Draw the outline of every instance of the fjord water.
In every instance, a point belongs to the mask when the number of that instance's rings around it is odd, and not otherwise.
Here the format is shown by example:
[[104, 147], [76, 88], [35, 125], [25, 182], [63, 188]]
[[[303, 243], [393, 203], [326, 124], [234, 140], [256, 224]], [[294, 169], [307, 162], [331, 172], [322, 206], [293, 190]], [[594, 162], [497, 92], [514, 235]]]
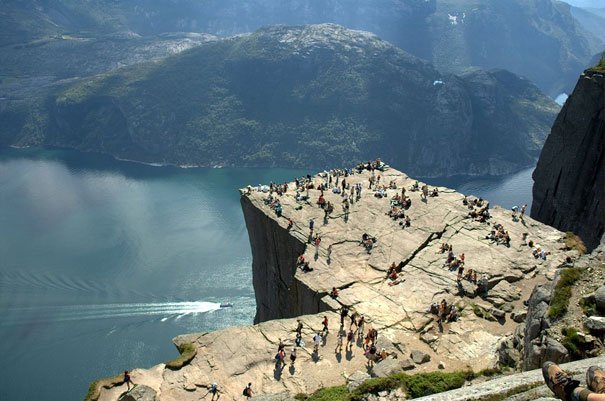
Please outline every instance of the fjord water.
[[[176, 335], [188, 332], [213, 330], [233, 325], [251, 323], [254, 316], [254, 296], [251, 280], [251, 252], [236, 189], [250, 183], [282, 182], [307, 172], [281, 169], [182, 169], [174, 167], [157, 167], [115, 160], [108, 157], [63, 150], [24, 149], [2, 149], [0, 153], [0, 339], [0, 353], [3, 363], [0, 379], [0, 397], [1, 401], [58, 400], [82, 400], [90, 381], [136, 367], [147, 367], [175, 357], [177, 353], [170, 340]], [[445, 185], [480, 196], [507, 207], [531, 201], [531, 169], [506, 177], [429, 179], [432, 185]], [[233, 302], [233, 308], [219, 308], [220, 302]]]

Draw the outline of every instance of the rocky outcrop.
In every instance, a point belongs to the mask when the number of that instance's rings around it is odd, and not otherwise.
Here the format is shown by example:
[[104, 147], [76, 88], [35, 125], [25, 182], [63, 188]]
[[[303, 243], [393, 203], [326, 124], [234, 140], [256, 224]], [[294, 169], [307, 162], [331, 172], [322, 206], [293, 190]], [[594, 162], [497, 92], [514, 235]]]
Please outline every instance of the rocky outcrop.
[[305, 252], [306, 245], [306, 239], [289, 231], [253, 205], [248, 197], [242, 197], [241, 202], [250, 241], [253, 258], [252, 272], [256, 298], [257, 311], [254, 322], [260, 322], [280, 318], [286, 318], [317, 313], [326, 309], [321, 300], [325, 293], [319, 293], [310, 289], [303, 283], [295, 279], [297, 257]]
[[604, 96], [605, 86], [603, 72], [587, 70], [579, 79], [577, 85], [558, 116], [546, 141], [536, 168], [533, 174], [534, 183], [531, 216], [540, 221], [564, 231], [572, 231], [580, 236], [590, 250], [598, 245], [605, 231], [605, 134], [604, 115], [605, 100]]
[[[215, 332], [187, 334], [176, 338], [175, 344], [192, 344], [198, 352], [190, 363], [178, 370], [166, 369], [163, 364], [147, 370], [135, 369], [132, 373], [134, 383], [147, 385], [156, 391], [158, 401], [195, 401], [205, 394], [211, 383], [217, 382], [225, 399], [238, 399], [244, 386], [251, 381], [255, 396], [274, 394], [285, 399], [294, 394], [311, 393], [322, 387], [344, 384], [353, 373], [368, 371], [368, 359], [364, 356], [363, 335], [355, 337], [353, 345], [338, 351], [336, 334], [339, 329], [339, 307], [345, 305], [366, 318], [365, 333], [371, 328], [377, 329], [376, 349], [388, 353], [386, 360], [376, 363], [371, 375], [383, 376], [391, 372], [409, 370], [423, 372], [441, 369], [451, 370], [491, 368], [498, 365], [498, 345], [520, 326], [510, 318], [510, 312], [523, 309], [523, 300], [535, 285], [550, 281], [567, 256], [576, 258], [577, 252], [562, 250], [564, 234], [526, 217], [523, 221], [514, 220], [510, 211], [491, 206], [491, 222], [503, 223], [511, 237], [510, 247], [495, 244], [485, 238], [492, 228], [491, 223], [482, 223], [469, 216], [470, 209], [463, 204], [463, 196], [450, 189], [439, 187], [439, 196], [422, 200], [419, 192], [408, 190], [415, 180], [392, 168], [380, 173], [382, 183], [391, 184], [382, 197], [367, 189], [370, 172], [365, 171], [344, 177], [349, 185], [363, 184], [362, 196], [352, 203], [348, 215], [343, 214], [341, 195], [325, 190], [325, 199], [335, 205], [335, 211], [324, 220], [324, 212], [315, 203], [320, 193], [317, 189], [309, 189], [309, 200], [297, 200], [292, 182], [284, 195], [271, 195], [281, 203], [281, 217], [267, 201], [269, 194], [255, 189], [242, 190], [242, 205], [253, 251], [254, 284], [259, 305], [256, 325], [229, 328]], [[465, 267], [486, 276], [488, 293], [460, 290], [456, 272], [445, 267], [446, 254], [440, 251], [442, 241], [451, 244], [456, 255], [465, 254]], [[410, 227], [405, 227], [388, 216], [390, 199], [406, 187], [412, 204], [405, 214], [410, 217]], [[427, 308], [444, 300], [459, 307], [459, 320], [440, 323]], [[297, 357], [294, 365], [276, 363], [275, 356], [280, 341], [284, 343], [287, 355], [296, 347]], [[551, 253], [546, 260], [535, 258], [523, 239], [524, 233]], [[321, 329], [324, 316], [328, 318], [329, 330], [320, 343], [318, 352], [314, 352], [312, 338]], [[121, 389], [101, 389], [100, 401], [116, 401]], [[322, 239], [317, 247], [308, 244], [310, 218], [315, 221], [314, 230]], [[394, 261], [400, 270], [397, 281], [386, 279], [386, 271]], [[377, 239], [370, 250], [359, 243], [364, 233]], [[296, 269], [296, 258], [303, 255], [313, 271]], [[302, 325], [302, 343], [297, 347], [294, 341], [298, 318]], [[333, 286], [340, 290], [336, 300], [325, 295]], [[328, 181], [324, 176], [314, 176], [314, 188]], [[349, 380], [352, 387], [367, 376], [357, 375]], [[344, 322], [344, 331], [350, 327], [348, 316]]]

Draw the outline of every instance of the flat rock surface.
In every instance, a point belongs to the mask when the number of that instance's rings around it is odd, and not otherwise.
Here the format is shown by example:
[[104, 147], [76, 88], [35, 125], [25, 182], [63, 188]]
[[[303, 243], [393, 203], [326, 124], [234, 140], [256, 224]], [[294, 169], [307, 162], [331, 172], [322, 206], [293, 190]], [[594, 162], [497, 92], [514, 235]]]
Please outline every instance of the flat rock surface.
[[[370, 326], [378, 330], [377, 348], [397, 355], [403, 361], [415, 349], [430, 355], [430, 361], [416, 367], [414, 371], [436, 371], [441, 360], [449, 371], [471, 366], [475, 371], [495, 365], [497, 344], [518, 325], [507, 312], [503, 319], [489, 321], [475, 315], [472, 304], [478, 303], [501, 310], [521, 310], [534, 285], [550, 280], [567, 255], [576, 257], [575, 251], [562, 251], [564, 234], [529, 218], [514, 221], [510, 211], [497, 207], [490, 208], [492, 218], [485, 224], [468, 217], [469, 209], [463, 203], [463, 195], [446, 188], [439, 188], [439, 196], [421, 200], [420, 193], [408, 190], [415, 181], [399, 171], [389, 169], [375, 174], [381, 176], [380, 184], [394, 183], [398, 189], [387, 189], [387, 197], [378, 199], [368, 187], [369, 171], [347, 177], [348, 184], [362, 183], [363, 189], [361, 199], [351, 205], [349, 217], [345, 218], [340, 195], [325, 190], [325, 199], [336, 206], [332, 214], [325, 222], [323, 210], [316, 205], [320, 191], [309, 189], [309, 203], [296, 201], [293, 182], [285, 194], [279, 197], [283, 210], [281, 218], [263, 201], [269, 194], [255, 190], [245, 195], [256, 209], [286, 229], [289, 217], [294, 222], [289, 234], [306, 244], [309, 237], [309, 219], [313, 218], [321, 240], [319, 247], [307, 245], [304, 256], [314, 270], [306, 273], [297, 268], [294, 279], [322, 297], [334, 287], [340, 288], [337, 299], [321, 303], [324, 309], [334, 309], [343, 304], [366, 317], [366, 333]], [[296, 319], [273, 320], [251, 326], [234, 327], [215, 332], [190, 334], [177, 337], [175, 343], [193, 342], [199, 351], [191, 364], [177, 371], [166, 370], [160, 365], [148, 370], [133, 370], [132, 377], [135, 383], [147, 385], [157, 391], [157, 399], [163, 401], [199, 400], [207, 391], [212, 382], [217, 382], [226, 399], [240, 399], [244, 385], [251, 381], [254, 395], [285, 393], [310, 393], [322, 387], [347, 383], [345, 378], [357, 371], [370, 372], [370, 366], [363, 353], [361, 336], [347, 351], [345, 338], [342, 352], [335, 353], [339, 316], [337, 310], [302, 316], [304, 346], [300, 347], [294, 367], [290, 367], [289, 355], [295, 338]], [[465, 254], [465, 268], [477, 271], [479, 277], [486, 275], [491, 289], [484, 300], [469, 293], [475, 285], [465, 280], [466, 289], [460, 294], [456, 281], [457, 273], [443, 266], [447, 256], [439, 250], [442, 242], [452, 244], [455, 255]], [[404, 229], [387, 215], [390, 200], [403, 186], [413, 203], [406, 213], [411, 218], [411, 226]], [[443, 324], [440, 329], [435, 315], [427, 312], [428, 306], [443, 299], [461, 309], [460, 320]], [[485, 239], [495, 222], [502, 224], [511, 236], [510, 248]], [[319, 348], [319, 357], [313, 353], [312, 335], [321, 329], [322, 315], [328, 315], [331, 330]], [[532, 250], [521, 241], [524, 233], [536, 244], [551, 254], [545, 260], [533, 258]], [[286, 345], [286, 366], [276, 370], [274, 358], [280, 337]], [[392, 262], [404, 264], [397, 285], [386, 278], [386, 272]], [[366, 252], [360, 241], [364, 232], [378, 239], [371, 253]], [[100, 401], [117, 400], [118, 390], [102, 390]], [[315, 185], [324, 182], [324, 178], [314, 176]], [[328, 264], [328, 248], [331, 244], [332, 250]]]

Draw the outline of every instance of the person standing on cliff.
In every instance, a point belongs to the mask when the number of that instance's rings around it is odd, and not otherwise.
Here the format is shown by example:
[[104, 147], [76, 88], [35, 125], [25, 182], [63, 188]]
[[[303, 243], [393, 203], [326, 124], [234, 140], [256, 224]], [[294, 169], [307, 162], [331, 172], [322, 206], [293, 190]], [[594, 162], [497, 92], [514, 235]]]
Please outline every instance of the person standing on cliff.
[[311, 218], [309, 221], [309, 227], [311, 235], [313, 234], [314, 228], [314, 219]]
[[322, 338], [319, 332], [315, 334], [314, 338], [313, 336], [314, 346], [314, 352], [318, 355], [319, 346], [320, 346]]
[[218, 392], [218, 387], [217, 383], [212, 383], [209, 391], [209, 395], [211, 392], [212, 396], [211, 401], [215, 400], [215, 395], [217, 401], [220, 397], [219, 390]]
[[322, 323], [323, 326], [322, 333], [324, 336], [328, 334], [329, 331], [328, 326], [328, 320], [327, 316], [324, 316]]
[[340, 318], [340, 326], [344, 326], [344, 318], [348, 316], [349, 310], [347, 306], [343, 306], [341, 309]]
[[131, 383], [133, 388], [137, 385], [132, 382], [131, 377], [129, 371], [125, 370], [127, 371], [124, 371], [123, 384], [127, 384], [127, 391], [130, 391], [131, 389]]
[[252, 394], [253, 394], [251, 389], [252, 383], [248, 383], [248, 385], [244, 388], [243, 393], [244, 397], [245, 395], [248, 400], [251, 396], [252, 398]]

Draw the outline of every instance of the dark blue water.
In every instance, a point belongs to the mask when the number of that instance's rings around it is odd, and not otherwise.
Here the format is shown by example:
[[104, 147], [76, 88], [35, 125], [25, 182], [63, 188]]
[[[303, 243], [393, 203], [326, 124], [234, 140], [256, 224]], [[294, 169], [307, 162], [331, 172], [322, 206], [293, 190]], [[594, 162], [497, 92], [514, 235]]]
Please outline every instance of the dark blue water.
[[[252, 322], [255, 307], [251, 276], [251, 253], [236, 189], [251, 184], [288, 180], [307, 172], [279, 169], [182, 169], [171, 167], [156, 167], [114, 160], [107, 157], [62, 150], [0, 149], [0, 353], [3, 362], [0, 373], [0, 401], [81, 400], [92, 380], [135, 367], [149, 367], [178, 355], [170, 340], [180, 333], [205, 331]], [[458, 179], [428, 180], [435, 185], [445, 185], [484, 197], [508, 207], [531, 201], [531, 170], [497, 179]], [[234, 302], [234, 308], [218, 309], [220, 302]]]
[[[108, 376], [133, 367], [148, 367], [176, 356], [177, 352], [170, 340], [175, 336], [187, 332], [211, 330], [253, 321], [255, 306], [251, 277], [251, 254], [237, 189], [249, 183], [290, 180], [303, 172], [277, 169], [182, 169], [171, 167], [156, 167], [117, 161], [106, 157], [69, 151], [32, 149], [22, 150], [0, 149], [0, 354], [2, 358], [0, 377], [0, 401], [82, 400], [92, 379]], [[234, 308], [217, 309], [220, 302], [234, 302]]]
[[531, 176], [535, 167], [531, 167], [510, 175], [495, 177], [458, 177], [428, 178], [425, 181], [432, 185], [446, 186], [466, 195], [472, 195], [486, 199], [490, 201], [492, 205], [499, 205], [506, 208], [528, 204], [528, 210], [531, 210], [533, 181]]

